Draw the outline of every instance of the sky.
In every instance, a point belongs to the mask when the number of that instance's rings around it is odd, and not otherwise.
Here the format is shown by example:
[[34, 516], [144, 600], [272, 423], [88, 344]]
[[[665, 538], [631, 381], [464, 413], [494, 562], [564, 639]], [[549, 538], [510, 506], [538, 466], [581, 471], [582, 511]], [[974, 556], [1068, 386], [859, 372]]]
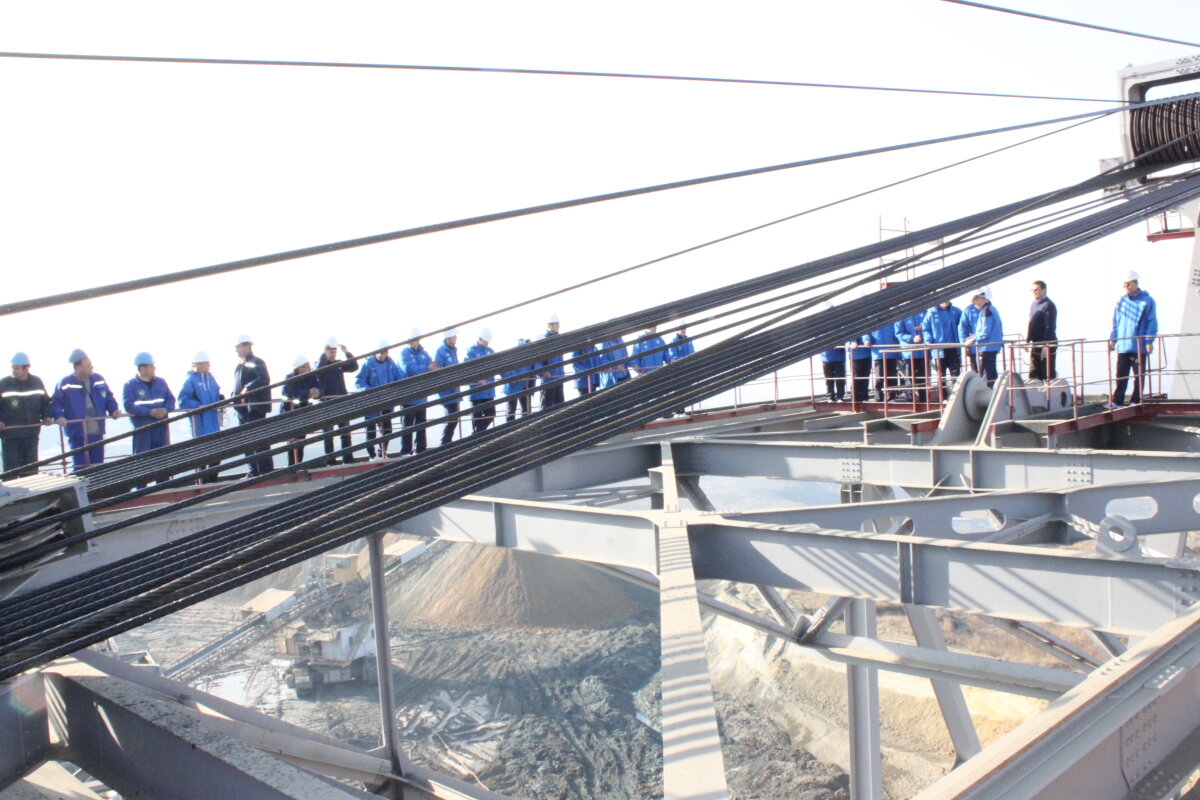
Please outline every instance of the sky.
[[[9, 301], [546, 202], [1093, 110], [1103, 104], [601, 78], [347, 69], [0, 60], [0, 85], [7, 122], [1, 131], [0, 258]], [[368, 62], [648, 73], [1114, 98], [1119, 68], [1197, 54], [1195, 49], [968, 8], [935, 0], [864, 0], [858, 3], [398, 3], [392, 2], [0, 3], [0, 51]], [[48, 385], [67, 373], [70, 349], [82, 346], [111, 383], [133, 377], [133, 354], [148, 349], [171, 386], [179, 388], [195, 350], [207, 350], [223, 387], [232, 386], [235, 337], [246, 332], [278, 381], [299, 353], [315, 359], [329, 335], [359, 352], [406, 338], [413, 325], [427, 330], [1026, 138], [1022, 132], [794, 170], [547, 214], [263, 267], [245, 272], [0, 318], [0, 351], [26, 350]], [[553, 312], [567, 329], [879, 240], [881, 228], [919, 228], [1091, 177], [1102, 158], [1120, 156], [1120, 122], [1111, 118], [489, 320], [497, 347], [537, 334]], [[1045, 279], [1060, 310], [1059, 337], [1105, 338], [1125, 269], [1137, 269], [1158, 301], [1162, 330], [1177, 332], [1193, 241], [1149, 243], [1141, 225], [992, 287], [1010, 330], [1023, 330], [1032, 278]], [[1194, 3], [1060, 0], [1010, 6], [1190, 41], [1200, 37]], [[474, 326], [461, 332], [460, 351], [476, 337]]]

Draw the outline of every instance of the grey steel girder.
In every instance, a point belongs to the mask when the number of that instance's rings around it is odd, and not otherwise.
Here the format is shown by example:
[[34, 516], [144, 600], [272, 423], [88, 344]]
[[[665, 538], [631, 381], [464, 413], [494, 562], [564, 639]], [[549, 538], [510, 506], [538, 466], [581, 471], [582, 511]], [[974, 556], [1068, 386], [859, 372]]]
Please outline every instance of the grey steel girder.
[[19, 779], [40, 764], [50, 753], [49, 728], [42, 675], [28, 672], [0, 685], [0, 789]]
[[1200, 693], [1200, 611], [1199, 607], [1150, 636], [1091, 675], [1044, 710], [994, 742], [980, 754], [920, 793], [915, 800], [948, 800], [956, 798], [1020, 800], [1024, 798], [1110, 800], [1172, 797], [1200, 764], [1200, 719], [1195, 702]]
[[1056, 489], [1067, 485], [1125, 483], [1192, 477], [1200, 471], [1200, 453], [1125, 452], [1089, 450], [999, 449], [952, 446], [829, 444], [762, 441], [751, 443], [710, 439], [675, 442], [677, 471], [705, 475], [770, 477], [822, 482], [878, 484], [925, 489]]

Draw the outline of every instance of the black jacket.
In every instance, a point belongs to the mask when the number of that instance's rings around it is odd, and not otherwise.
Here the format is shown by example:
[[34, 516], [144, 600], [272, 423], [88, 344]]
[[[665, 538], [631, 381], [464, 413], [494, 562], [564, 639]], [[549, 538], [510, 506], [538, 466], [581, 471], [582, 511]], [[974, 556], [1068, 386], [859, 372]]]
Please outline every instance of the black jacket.
[[1056, 329], [1057, 311], [1055, 304], [1048, 297], [1044, 297], [1035, 301], [1031, 305], [1026, 342], [1057, 342], [1057, 337]]
[[[0, 380], [0, 421], [6, 426], [32, 426], [41, 425], [42, 420], [50, 417], [50, 400], [42, 380], [31, 374], [26, 381], [20, 381], [9, 375]], [[0, 434], [1, 438], [36, 438], [41, 430], [37, 427], [26, 427], [16, 428], [6, 427]]]
[[244, 419], [248, 417], [262, 417], [267, 415], [271, 399], [270, 390], [265, 388], [271, 384], [268, 368], [262, 359], [252, 354], [235, 368], [234, 395], [243, 390], [247, 393], [234, 402], [238, 413]]
[[[348, 394], [345, 382], [344, 374], [357, 372], [358, 368], [357, 360], [352, 356], [340, 363], [340, 367], [335, 367], [316, 375], [321, 392], [321, 397], [327, 399]], [[329, 360], [323, 352], [317, 363], [316, 369], [319, 370], [338, 361], [337, 359]]]

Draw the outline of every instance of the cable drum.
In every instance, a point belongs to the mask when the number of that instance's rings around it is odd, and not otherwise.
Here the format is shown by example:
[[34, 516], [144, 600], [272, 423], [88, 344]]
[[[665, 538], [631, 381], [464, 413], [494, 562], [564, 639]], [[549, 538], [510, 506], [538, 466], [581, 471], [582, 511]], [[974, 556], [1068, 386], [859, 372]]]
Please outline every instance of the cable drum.
[[1191, 96], [1153, 106], [1131, 109], [1129, 120], [1129, 134], [1134, 156], [1139, 166], [1158, 165], [1162, 166], [1200, 161], [1200, 96]]

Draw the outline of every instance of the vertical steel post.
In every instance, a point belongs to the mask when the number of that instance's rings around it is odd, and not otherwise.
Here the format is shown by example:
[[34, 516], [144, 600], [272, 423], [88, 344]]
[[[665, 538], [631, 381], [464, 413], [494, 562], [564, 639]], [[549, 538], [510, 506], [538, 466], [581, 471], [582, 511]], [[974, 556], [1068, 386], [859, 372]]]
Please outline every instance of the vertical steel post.
[[[376, 667], [383, 741], [394, 775], [404, 775], [395, 728], [395, 701], [391, 670], [390, 645], [388, 633], [388, 616], [386, 602], [386, 590], [383, 567], [383, 533], [374, 533], [367, 537], [370, 568], [370, 587], [376, 650]], [[388, 796], [396, 800], [404, 800], [403, 786], [393, 781], [387, 788]]]
[[[883, 800], [878, 676], [878, 668], [852, 665], [847, 668], [850, 751], [850, 800]], [[873, 600], [853, 599], [845, 606], [845, 628], [848, 635], [876, 638], [876, 610]]]

